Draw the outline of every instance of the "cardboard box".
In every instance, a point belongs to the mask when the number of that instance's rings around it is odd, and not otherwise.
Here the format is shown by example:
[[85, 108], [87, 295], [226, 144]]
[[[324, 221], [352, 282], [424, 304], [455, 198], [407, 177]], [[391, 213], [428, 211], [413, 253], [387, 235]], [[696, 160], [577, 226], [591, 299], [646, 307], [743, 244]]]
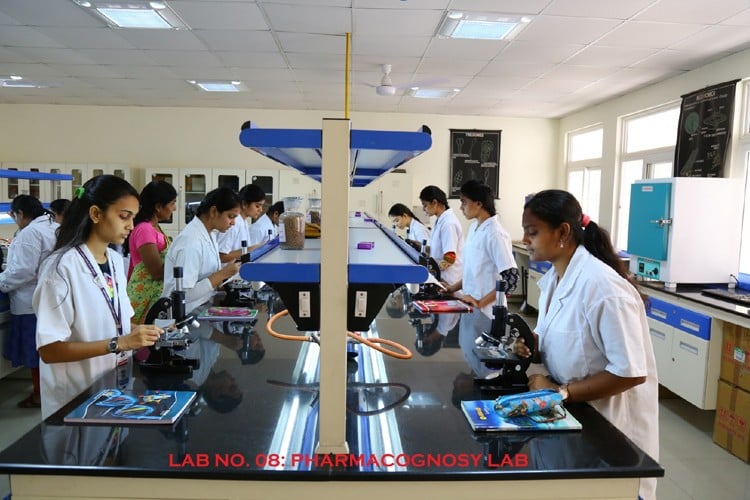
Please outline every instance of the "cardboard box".
[[723, 340], [720, 373], [720, 378], [747, 391], [750, 391], [750, 329], [745, 328], [725, 322], [723, 332]]
[[746, 462], [750, 461], [750, 393], [747, 392], [724, 381], [719, 381], [717, 403], [713, 434], [714, 442], [728, 451]]

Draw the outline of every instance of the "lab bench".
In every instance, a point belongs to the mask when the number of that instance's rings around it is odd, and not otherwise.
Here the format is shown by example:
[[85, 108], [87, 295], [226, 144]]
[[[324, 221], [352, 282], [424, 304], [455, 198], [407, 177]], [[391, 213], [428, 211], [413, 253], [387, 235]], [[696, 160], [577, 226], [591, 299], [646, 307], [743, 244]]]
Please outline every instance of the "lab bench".
[[724, 326], [728, 323], [750, 328], [750, 308], [702, 295], [701, 291], [708, 285], [679, 285], [674, 289], [665, 287], [663, 282], [641, 282], [641, 291], [650, 298], [650, 306], [646, 310], [660, 384], [701, 409], [710, 410], [716, 409]]
[[[477, 398], [473, 385], [461, 382], [474, 377], [461, 349], [445, 347], [432, 356], [399, 361], [357, 344], [348, 344], [345, 432], [350, 451], [337, 466], [329, 467], [315, 452], [318, 431], [320, 350], [316, 343], [278, 340], [267, 336], [264, 329], [269, 313], [262, 305], [256, 330], [264, 343], [265, 356], [258, 364], [243, 364], [237, 354], [237, 339], [228, 335], [196, 340], [202, 364], [198, 374], [179, 383], [180, 388], [198, 390], [201, 402], [173, 427], [147, 425], [123, 427], [64, 425], [62, 417], [96, 389], [123, 382], [138, 390], [160, 387], [157, 378], [133, 370], [131, 379], [119, 372], [110, 375], [0, 453], [0, 472], [10, 474], [14, 500], [37, 498], [271, 498], [283, 491], [284, 498], [370, 498], [426, 496], [436, 500], [462, 498], [469, 492], [500, 498], [558, 498], [563, 491], [567, 498], [636, 499], [639, 477], [662, 477], [665, 471], [587, 404], [572, 404], [569, 409], [583, 425], [583, 431], [480, 434], [472, 432], [455, 401]], [[384, 308], [378, 315], [369, 334], [384, 337], [410, 347], [415, 341], [415, 330], [407, 319]], [[488, 320], [478, 311], [460, 321], [462, 345], [469, 346]], [[206, 404], [208, 391], [223, 390], [234, 403], [220, 408]], [[295, 324], [285, 316], [273, 326], [278, 331], [294, 332]]]

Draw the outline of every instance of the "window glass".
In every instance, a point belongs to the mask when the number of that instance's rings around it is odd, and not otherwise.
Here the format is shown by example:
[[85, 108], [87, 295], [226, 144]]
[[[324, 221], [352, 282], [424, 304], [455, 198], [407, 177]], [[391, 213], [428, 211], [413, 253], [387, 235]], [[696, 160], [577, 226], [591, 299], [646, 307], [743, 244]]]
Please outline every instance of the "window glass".
[[672, 146], [676, 144], [679, 115], [679, 107], [675, 107], [666, 110], [638, 117], [625, 120], [625, 139], [624, 152], [629, 153]]
[[602, 127], [588, 132], [575, 133], [570, 135], [568, 157], [568, 161], [576, 161], [599, 158], [602, 156], [603, 131]]

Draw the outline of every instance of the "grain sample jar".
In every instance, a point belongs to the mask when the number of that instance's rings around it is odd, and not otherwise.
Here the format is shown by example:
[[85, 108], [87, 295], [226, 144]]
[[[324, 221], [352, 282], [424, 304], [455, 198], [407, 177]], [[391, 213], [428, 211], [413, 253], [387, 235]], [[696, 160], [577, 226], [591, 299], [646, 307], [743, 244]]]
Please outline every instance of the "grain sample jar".
[[300, 210], [303, 199], [302, 197], [283, 197], [285, 211], [279, 216], [279, 244], [282, 249], [289, 249], [296, 250], [304, 248], [305, 232], [305, 215]]
[[309, 207], [306, 214], [306, 222], [314, 225], [320, 226], [321, 222], [321, 198], [309, 198]]

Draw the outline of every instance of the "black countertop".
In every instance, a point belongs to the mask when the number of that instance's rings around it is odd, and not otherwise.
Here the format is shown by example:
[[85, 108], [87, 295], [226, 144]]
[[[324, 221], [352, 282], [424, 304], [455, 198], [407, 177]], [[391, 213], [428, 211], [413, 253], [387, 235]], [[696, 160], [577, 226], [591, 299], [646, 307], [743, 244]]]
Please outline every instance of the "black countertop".
[[[483, 370], [469, 349], [479, 331], [489, 329], [489, 320], [478, 312], [463, 317], [443, 348], [428, 358], [415, 352], [413, 359], [405, 361], [383, 356], [367, 348], [351, 345], [348, 375], [346, 434], [352, 456], [333, 467], [315, 453], [318, 414], [317, 369], [317, 344], [276, 340], [265, 332], [267, 309], [262, 308], [256, 329], [266, 351], [262, 360], [254, 365], [241, 363], [242, 337], [218, 334], [214, 339], [198, 339], [189, 352], [200, 356], [202, 365], [189, 380], [161, 380], [138, 369], [121, 368], [0, 453], [0, 473], [215, 479], [382, 480], [540, 479], [589, 478], [662, 477], [665, 471], [587, 404], [570, 405], [569, 410], [583, 424], [583, 431], [479, 434], [472, 431], [454, 401], [480, 398], [473, 384], [472, 367]], [[138, 425], [126, 427], [63, 425], [62, 417], [97, 388], [125, 385], [141, 390], [145, 388], [187, 388], [199, 391], [199, 403], [174, 426]], [[374, 324], [378, 334], [414, 349], [416, 331], [407, 319], [388, 316], [383, 309]], [[297, 333], [288, 316], [275, 324], [276, 331]]]
[[734, 303], [728, 300], [724, 300], [704, 295], [701, 292], [706, 289], [727, 289], [727, 285], [691, 284], [679, 284], [674, 288], [667, 288], [663, 282], [649, 281], [643, 281], [638, 284], [643, 288], [645, 293], [648, 294], [648, 289], [658, 291], [670, 295], [683, 298], [701, 305], [715, 308], [747, 320], [750, 319], [750, 307]]

